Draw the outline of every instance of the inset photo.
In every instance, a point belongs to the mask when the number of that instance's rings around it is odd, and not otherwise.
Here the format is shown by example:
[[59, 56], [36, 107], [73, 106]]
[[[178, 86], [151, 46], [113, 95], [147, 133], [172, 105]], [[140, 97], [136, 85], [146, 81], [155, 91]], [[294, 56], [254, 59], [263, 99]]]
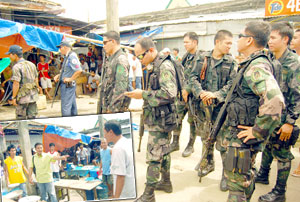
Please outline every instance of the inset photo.
[[16, 201], [23, 202], [48, 201], [53, 202], [78, 201], [136, 199], [136, 186], [133, 143], [130, 112], [125, 113], [83, 116], [40, 119], [22, 121], [0, 122], [0, 156], [1, 192], [3, 201]]

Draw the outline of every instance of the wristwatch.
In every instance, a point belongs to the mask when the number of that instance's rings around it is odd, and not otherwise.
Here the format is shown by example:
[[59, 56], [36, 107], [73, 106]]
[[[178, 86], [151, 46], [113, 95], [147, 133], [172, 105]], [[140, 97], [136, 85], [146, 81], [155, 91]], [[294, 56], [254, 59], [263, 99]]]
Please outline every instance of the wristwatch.
[[16, 99], [16, 97], [12, 97], [12, 99]]

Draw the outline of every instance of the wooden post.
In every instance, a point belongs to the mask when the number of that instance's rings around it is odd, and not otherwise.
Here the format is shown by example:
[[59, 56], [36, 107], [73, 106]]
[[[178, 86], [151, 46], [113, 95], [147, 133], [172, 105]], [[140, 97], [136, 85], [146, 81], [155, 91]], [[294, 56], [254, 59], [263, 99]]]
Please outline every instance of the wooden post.
[[114, 31], [119, 32], [119, 13], [118, 0], [106, 0], [106, 14], [107, 18], [106, 21], [107, 27], [107, 31]]
[[[19, 140], [21, 148], [23, 159], [24, 164], [28, 170], [30, 166], [32, 161], [31, 145], [28, 127], [28, 122], [26, 121], [19, 121], [18, 124], [18, 128]], [[28, 183], [29, 180], [27, 180], [27, 189], [29, 194], [33, 194], [36, 195], [36, 188]]]
[[103, 127], [104, 127], [103, 120], [103, 115], [99, 115], [98, 117], [98, 121], [99, 127], [100, 138], [104, 138], [104, 134]]

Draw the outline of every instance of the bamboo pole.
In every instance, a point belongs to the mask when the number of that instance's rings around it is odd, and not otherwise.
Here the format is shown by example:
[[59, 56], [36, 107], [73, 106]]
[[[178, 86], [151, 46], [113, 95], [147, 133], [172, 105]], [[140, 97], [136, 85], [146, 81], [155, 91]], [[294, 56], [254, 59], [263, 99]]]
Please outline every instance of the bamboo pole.
[[[73, 39], [85, 41], [94, 43], [103, 44], [103, 42], [99, 40], [91, 39], [83, 37], [76, 36], [68, 34], [64, 34], [64, 36], [68, 37], [66, 38], [71, 38]], [[123, 48], [134, 51], [134, 48], [127, 46], [121, 45], [120, 44], [121, 48]]]

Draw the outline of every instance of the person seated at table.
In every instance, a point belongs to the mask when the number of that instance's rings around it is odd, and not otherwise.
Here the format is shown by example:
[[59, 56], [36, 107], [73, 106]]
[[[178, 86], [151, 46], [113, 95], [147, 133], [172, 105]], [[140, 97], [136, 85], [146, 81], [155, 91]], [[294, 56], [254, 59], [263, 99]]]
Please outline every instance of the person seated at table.
[[96, 148], [94, 154], [94, 159], [92, 161], [93, 165], [98, 166], [100, 165], [101, 155], [100, 157], [100, 152], [99, 148]]
[[110, 171], [111, 161], [111, 157], [112, 151], [108, 146], [107, 141], [104, 137], [101, 141], [101, 149], [100, 154], [101, 158], [100, 165], [100, 171], [102, 168], [102, 180], [104, 184], [108, 187], [108, 192], [109, 196], [111, 196], [113, 195], [112, 184], [112, 177]]
[[88, 163], [88, 155], [89, 157], [88, 152], [89, 151], [85, 148], [84, 148], [83, 144], [80, 144], [79, 149], [76, 153], [78, 152], [78, 162], [80, 162], [80, 164], [85, 165], [89, 164]]
[[97, 92], [97, 90], [100, 80], [100, 76], [93, 71], [91, 71], [91, 74], [88, 79], [88, 83], [87, 87], [90, 93], [95, 92]]

